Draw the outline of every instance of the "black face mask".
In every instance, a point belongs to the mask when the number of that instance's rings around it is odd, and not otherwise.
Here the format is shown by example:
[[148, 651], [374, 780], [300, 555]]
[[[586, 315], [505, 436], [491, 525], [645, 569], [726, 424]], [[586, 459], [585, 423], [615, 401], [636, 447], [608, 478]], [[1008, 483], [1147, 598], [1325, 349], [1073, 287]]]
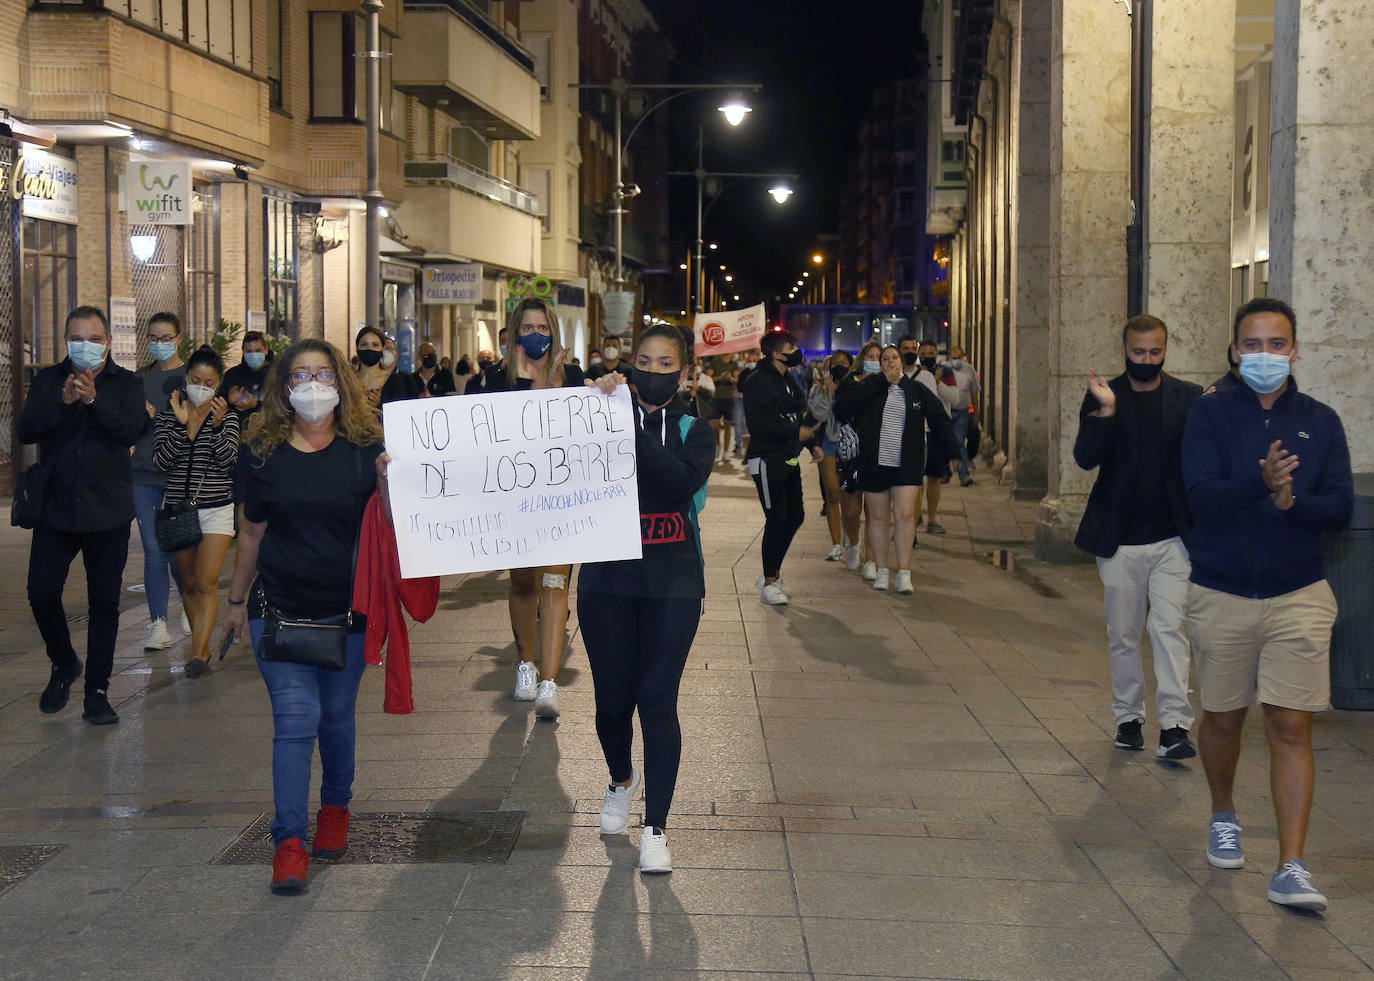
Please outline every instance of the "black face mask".
[[799, 350], [795, 350], [790, 354], [782, 356], [783, 364], [790, 368], [794, 368], [803, 365], [804, 361], [803, 353]]
[[909, 368], [915, 365], [918, 360], [918, 353], [913, 351], [901, 352], [901, 358], [905, 367]]
[[1126, 362], [1126, 372], [1132, 380], [1143, 383], [1148, 383], [1154, 381], [1162, 371], [1163, 364], [1147, 364], [1134, 362], [1127, 357]]
[[848, 376], [850, 369], [848, 366], [836, 364], [830, 370], [830, 374], [833, 380], [838, 383]]
[[376, 366], [380, 361], [384, 352], [380, 350], [357, 350], [357, 356], [360, 362], [364, 365], [370, 367]]
[[433, 354], [425, 354], [422, 359], [422, 366], [427, 369], [432, 369], [436, 367], [437, 363], [437, 355]]
[[922, 357], [919, 359], [923, 367], [927, 370], [933, 371], [937, 363], [937, 359], [934, 355], [927, 357]]
[[631, 369], [630, 383], [634, 386], [641, 402], [649, 406], [659, 407], [667, 404], [674, 396], [678, 389], [680, 372], [651, 372], [636, 366]]

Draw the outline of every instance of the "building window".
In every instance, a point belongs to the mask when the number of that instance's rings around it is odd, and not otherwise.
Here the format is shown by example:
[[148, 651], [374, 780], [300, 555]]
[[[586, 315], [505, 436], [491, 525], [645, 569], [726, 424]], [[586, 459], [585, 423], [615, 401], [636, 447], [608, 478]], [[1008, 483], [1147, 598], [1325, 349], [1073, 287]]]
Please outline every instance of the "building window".
[[246, 70], [252, 70], [252, 0], [99, 0], [92, 4], [126, 17], [139, 24], [188, 44], [217, 58]]
[[24, 218], [22, 232], [23, 257], [22, 314], [25, 360], [27, 365], [42, 365], [54, 363], [65, 357], [63, 327], [67, 313], [76, 306], [76, 226], [33, 218]]
[[[364, 18], [350, 13], [311, 12], [310, 19], [311, 118], [318, 121], [365, 121], [367, 117], [366, 90], [366, 27]], [[392, 132], [396, 101], [393, 97], [391, 60], [394, 38], [384, 33], [379, 40], [384, 57], [380, 61], [380, 129]]]
[[547, 234], [550, 230], [550, 171], [546, 168], [527, 168], [523, 170], [522, 185], [537, 198], [540, 211], [540, 219], [542, 231]]
[[264, 196], [265, 274], [265, 299], [269, 332], [275, 335], [296, 338], [298, 331], [298, 280], [296, 223], [293, 204], [289, 197], [268, 194]]
[[449, 153], [452, 158], [478, 168], [484, 172], [491, 172], [491, 153], [489, 143], [472, 129], [460, 126], [449, 129]]
[[201, 341], [208, 341], [211, 333], [220, 316], [220, 197], [218, 183], [197, 189], [186, 257], [187, 303], [187, 326], [191, 336]]
[[267, 0], [266, 5], [267, 45], [267, 77], [269, 88], [269, 100], [272, 107], [281, 109], [284, 104], [283, 73], [283, 49], [284, 27], [282, 0]]
[[552, 39], [547, 36], [522, 37], [522, 42], [530, 52], [534, 60], [534, 74], [540, 85], [542, 102], [551, 102], [551, 73]]
[[[185, 272], [184, 235], [182, 226], [158, 224], [130, 225], [129, 245], [130, 265], [129, 292], [135, 300], [136, 322], [141, 328], [155, 312], [173, 312], [186, 323], [186, 311], [184, 302], [186, 282]], [[146, 333], [139, 331], [137, 361], [144, 363], [148, 358]]]

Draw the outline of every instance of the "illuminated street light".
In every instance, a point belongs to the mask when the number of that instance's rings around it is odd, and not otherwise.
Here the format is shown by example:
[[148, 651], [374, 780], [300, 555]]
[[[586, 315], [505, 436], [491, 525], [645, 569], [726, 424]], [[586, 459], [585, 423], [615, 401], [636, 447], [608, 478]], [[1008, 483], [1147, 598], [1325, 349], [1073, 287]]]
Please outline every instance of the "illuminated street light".
[[824, 261], [824, 257], [821, 254], [817, 253], [812, 256], [812, 262], [815, 264], [820, 264]]
[[779, 184], [769, 189], [769, 193], [774, 199], [776, 203], [781, 204], [785, 203], [792, 194], [794, 190], [789, 186]]
[[724, 278], [726, 282], [733, 282], [733, 276], [729, 274], [727, 274]]
[[741, 97], [732, 94], [718, 109], [724, 116], [729, 125], [736, 128], [753, 109], [745, 103]]
[[713, 251], [717, 250], [719, 248], [718, 243], [709, 243], [709, 249]]
[[805, 278], [809, 277], [809, 271], [804, 271], [801, 275]]
[[680, 263], [679, 268], [681, 270], [687, 270], [688, 266], [687, 263]]

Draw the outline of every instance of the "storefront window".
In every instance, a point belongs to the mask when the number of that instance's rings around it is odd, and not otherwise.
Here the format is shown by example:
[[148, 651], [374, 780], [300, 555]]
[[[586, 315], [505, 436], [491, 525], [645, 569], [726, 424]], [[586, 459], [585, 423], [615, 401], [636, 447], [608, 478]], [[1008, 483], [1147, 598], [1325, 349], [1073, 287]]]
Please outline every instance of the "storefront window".
[[140, 365], [148, 361], [146, 331], [142, 330], [153, 314], [165, 311], [176, 313], [185, 325], [195, 329], [198, 325], [187, 325], [185, 301], [185, 259], [183, 251], [184, 233], [180, 226], [158, 224], [130, 225], [130, 287], [135, 303], [136, 319], [139, 332], [137, 361]]
[[265, 267], [265, 296], [269, 332], [275, 335], [286, 335], [295, 338], [298, 332], [298, 280], [296, 223], [293, 204], [289, 197], [267, 194], [264, 199]]
[[220, 236], [219, 184], [212, 184], [197, 189], [186, 260], [186, 273], [188, 300], [187, 325], [192, 337], [202, 342], [207, 341], [220, 315], [220, 259], [219, 250]]
[[22, 309], [25, 361], [26, 365], [44, 365], [54, 363], [65, 357], [63, 330], [66, 314], [76, 305], [76, 226], [47, 220], [24, 218], [23, 223], [23, 262]]

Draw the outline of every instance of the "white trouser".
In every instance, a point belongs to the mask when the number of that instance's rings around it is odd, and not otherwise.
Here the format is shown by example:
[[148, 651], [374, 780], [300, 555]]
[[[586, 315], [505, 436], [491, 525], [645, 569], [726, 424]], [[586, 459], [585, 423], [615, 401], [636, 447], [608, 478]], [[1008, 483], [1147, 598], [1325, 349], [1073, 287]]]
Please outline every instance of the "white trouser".
[[1190, 564], [1187, 550], [1178, 536], [1146, 545], [1122, 545], [1110, 559], [1096, 559], [1103, 584], [1113, 695], [1113, 708], [1116, 724], [1145, 719], [1144, 703], [1145, 687], [1140, 649], [1142, 630], [1148, 628], [1154, 660], [1157, 711], [1161, 729], [1192, 728], [1194, 713], [1188, 698], [1189, 644], [1184, 625]]

